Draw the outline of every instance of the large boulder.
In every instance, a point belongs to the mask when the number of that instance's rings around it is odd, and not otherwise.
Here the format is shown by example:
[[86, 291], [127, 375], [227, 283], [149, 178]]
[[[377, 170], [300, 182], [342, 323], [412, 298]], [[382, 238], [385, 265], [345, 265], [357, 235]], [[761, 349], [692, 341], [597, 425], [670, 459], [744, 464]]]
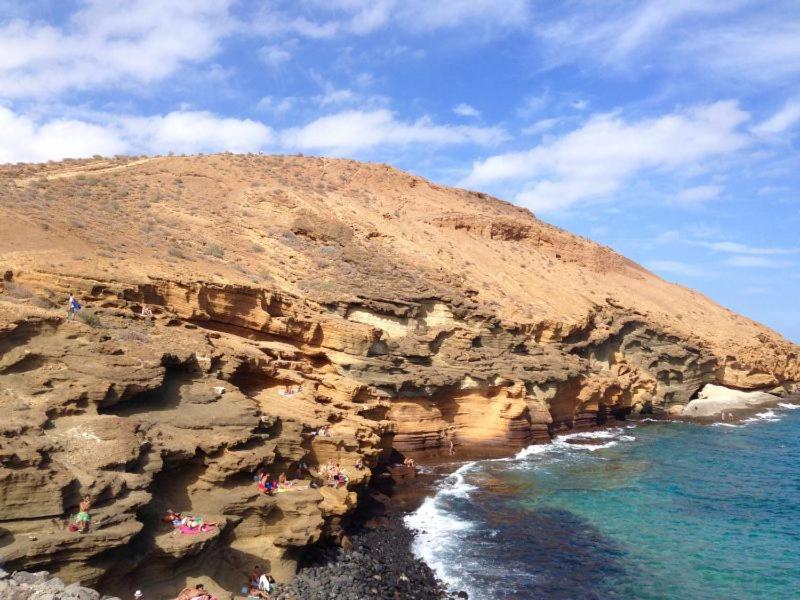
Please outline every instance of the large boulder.
[[750, 411], [768, 405], [776, 403], [780, 398], [769, 393], [758, 391], [746, 391], [736, 390], [713, 384], [706, 384], [698, 394], [698, 398], [690, 401], [684, 408], [682, 414], [689, 417], [706, 418], [720, 416], [723, 412]]

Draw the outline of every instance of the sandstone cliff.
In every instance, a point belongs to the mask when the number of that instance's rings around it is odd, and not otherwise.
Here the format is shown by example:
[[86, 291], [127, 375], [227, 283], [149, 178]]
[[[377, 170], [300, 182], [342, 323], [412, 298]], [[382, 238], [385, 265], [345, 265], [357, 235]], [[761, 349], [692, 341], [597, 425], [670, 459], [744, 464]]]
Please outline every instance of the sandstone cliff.
[[[668, 283], [610, 250], [541, 222], [525, 210], [478, 193], [445, 188], [383, 166], [309, 157], [221, 156], [98, 160], [0, 167], [0, 393], [5, 419], [0, 425], [0, 554], [12, 567], [41, 568], [121, 594], [135, 580], [167, 585], [198, 579], [236, 590], [246, 568], [259, 561], [284, 578], [294, 571], [299, 549], [323, 537], [334, 539], [370, 473], [352, 468], [360, 456], [372, 467], [393, 448], [401, 453], [445, 449], [450, 442], [477, 452], [499, 452], [549, 438], [553, 432], [638, 412], [678, 412], [709, 382], [739, 389], [789, 390], [800, 380], [798, 348], [767, 328], [735, 314], [693, 291]], [[341, 462], [351, 476], [348, 488], [303, 489], [271, 497], [258, 494], [251, 476], [261, 466], [277, 474], [303, 462], [319, 465], [331, 459]], [[219, 530], [198, 536], [174, 536], [158, 522], [165, 508], [197, 512], [220, 522]], [[95, 523], [90, 534], [76, 535], [63, 527], [84, 493], [92, 496]], [[65, 299], [71, 290], [84, 305], [79, 320], [65, 320]], [[153, 319], [140, 316], [143, 302], [153, 309]], [[292, 396], [278, 393], [288, 384], [300, 388]], [[331, 436], [313, 434], [328, 423]]]

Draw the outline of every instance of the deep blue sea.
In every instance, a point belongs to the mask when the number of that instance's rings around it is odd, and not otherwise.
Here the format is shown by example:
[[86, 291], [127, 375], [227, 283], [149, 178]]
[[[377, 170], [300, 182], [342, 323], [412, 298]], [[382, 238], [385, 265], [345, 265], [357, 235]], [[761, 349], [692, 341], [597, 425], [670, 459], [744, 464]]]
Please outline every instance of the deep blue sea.
[[465, 589], [472, 599], [766, 599], [800, 599], [800, 409], [785, 403], [739, 425], [701, 425], [676, 422], [637, 422], [605, 431], [563, 436], [553, 444], [528, 447], [512, 459], [469, 462], [441, 480], [435, 495], [405, 519], [418, 532], [415, 549], [453, 589]]

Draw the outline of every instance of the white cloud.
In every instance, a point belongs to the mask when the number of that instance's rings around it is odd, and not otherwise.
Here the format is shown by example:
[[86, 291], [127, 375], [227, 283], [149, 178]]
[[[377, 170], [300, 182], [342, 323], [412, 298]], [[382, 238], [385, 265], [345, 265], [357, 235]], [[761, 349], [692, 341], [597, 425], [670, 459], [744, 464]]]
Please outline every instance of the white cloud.
[[178, 153], [190, 153], [228, 151], [243, 152], [260, 150], [273, 142], [275, 138], [273, 130], [262, 123], [248, 119], [224, 118], [205, 111], [193, 111], [189, 112], [172, 112], [163, 116], [124, 118], [120, 124], [124, 136], [134, 148], [140, 148], [148, 153], [162, 154], [171, 151]]
[[342, 104], [355, 101], [358, 97], [351, 89], [337, 89], [330, 86], [325, 89], [324, 93], [315, 97], [315, 101], [321, 106], [324, 107], [333, 104]]
[[481, 116], [481, 112], [472, 106], [468, 104], [464, 103], [460, 103], [453, 108], [454, 113], [460, 116], [475, 118], [479, 118]]
[[755, 134], [765, 136], [780, 134], [788, 130], [800, 121], [800, 102], [794, 100], [790, 100], [776, 113], [768, 119], [753, 127], [752, 130]]
[[561, 118], [547, 118], [545, 119], [541, 119], [529, 126], [522, 129], [522, 133], [528, 135], [537, 135], [553, 128], [564, 120]]
[[696, 266], [679, 261], [671, 260], [654, 260], [647, 263], [647, 268], [658, 273], [664, 273], [683, 276], [694, 277], [703, 275], [704, 271]]
[[676, 171], [696, 166], [704, 160], [737, 151], [748, 143], [748, 138], [737, 130], [749, 117], [731, 100], [689, 108], [659, 117], [632, 122], [625, 121], [619, 114], [595, 114], [581, 127], [559, 137], [554, 137], [529, 150], [496, 155], [475, 163], [463, 184], [469, 186], [479, 186], [505, 181], [519, 182], [523, 190], [517, 194], [517, 200], [535, 210], [556, 210], [584, 200], [603, 197], [615, 192], [631, 177], [644, 170]]
[[785, 83], [785, 79], [800, 74], [800, 19], [789, 15], [781, 16], [781, 10], [774, 10], [771, 18], [742, 18], [742, 24], [710, 30], [706, 34], [686, 39], [681, 48], [682, 58], [688, 65], [693, 57], [704, 56], [703, 66], [738, 79], [745, 77], [755, 81], [766, 82]]
[[398, 3], [398, 20], [409, 28], [429, 31], [460, 26], [467, 22], [484, 26], [516, 27], [525, 25], [528, 21], [531, 3], [527, 0], [450, 0], [446, 2], [432, 2], [428, 0], [407, 0]]
[[[303, 4], [290, 0], [282, 3], [272, 3], [267, 11], [254, 20], [256, 29], [266, 35], [297, 35], [310, 38], [329, 38], [345, 34], [367, 35], [392, 25], [414, 32], [425, 33], [467, 25], [483, 28], [507, 27], [520, 27], [527, 24], [530, 16], [531, 0], [449, 0], [445, 2], [432, 2], [428, 0], [307, 0]], [[314, 15], [314, 21], [296, 14], [298, 4]]]
[[744, 78], [762, 82], [784, 84], [787, 77], [800, 75], [800, 14], [794, 1], [774, 0], [767, 5], [753, 0], [729, 0], [725, 2], [710, 0], [649, 0], [641, 2], [597, 2], [590, 0], [578, 0], [565, 5], [539, 11], [532, 29], [543, 45], [543, 51], [549, 66], [589, 61], [620, 69], [650, 70], [660, 68], [670, 71], [692, 71], [706, 78], [709, 71], [740, 81]]
[[743, 255], [781, 255], [794, 254], [800, 252], [800, 249], [769, 247], [755, 247], [736, 242], [724, 241], [717, 242], [697, 241], [696, 244], [718, 252], [731, 253]]
[[41, 162], [53, 159], [86, 157], [97, 154], [112, 155], [126, 152], [128, 147], [116, 132], [105, 127], [78, 120], [66, 119], [56, 119], [41, 124], [26, 116], [16, 114], [10, 110], [0, 106], [0, 163], [27, 162]]
[[265, 96], [260, 99], [256, 105], [259, 110], [271, 112], [278, 114], [283, 114], [291, 110], [297, 103], [298, 99], [292, 96], [285, 97], [280, 99], [270, 96]]
[[258, 54], [259, 58], [265, 63], [273, 68], [278, 67], [292, 59], [292, 53], [284, 47], [276, 45], [268, 45], [259, 49]]
[[87, 157], [97, 154], [106, 155], [146, 153], [150, 154], [216, 152], [221, 151], [254, 151], [262, 149], [274, 142], [275, 136], [270, 128], [259, 122], [246, 119], [223, 118], [205, 111], [179, 111], [147, 117], [103, 116], [95, 122], [76, 119], [56, 119], [40, 122], [29, 116], [17, 114], [6, 108], [0, 107], [0, 162], [39, 162], [54, 159]]
[[717, 185], [700, 185], [682, 190], [677, 194], [675, 198], [678, 202], [686, 204], [697, 204], [718, 198], [724, 187]]
[[[0, 162], [46, 161], [52, 159], [87, 157], [94, 155], [134, 154], [199, 153], [228, 151], [241, 152], [280, 149], [287, 151], [318, 151], [342, 154], [368, 150], [378, 147], [402, 147], [413, 144], [436, 146], [454, 144], [494, 144], [506, 139], [505, 131], [496, 127], [479, 127], [437, 124], [426, 118], [410, 121], [398, 120], [392, 111], [384, 109], [369, 111], [347, 111], [314, 120], [302, 126], [276, 131], [261, 121], [223, 117], [207, 111], [179, 110], [162, 115], [132, 116], [87, 113], [85, 119], [61, 119], [41, 120], [0, 107]], [[284, 101], [261, 100], [266, 108], [278, 106]]]
[[737, 255], [731, 257], [726, 260], [726, 264], [736, 267], [751, 268], [768, 268], [773, 269], [791, 267], [793, 263], [783, 260], [778, 260], [761, 256], [743, 255]]
[[70, 90], [81, 90], [111, 87], [131, 87], [163, 80], [185, 64], [203, 61], [218, 52], [220, 40], [232, 30], [232, 21], [228, 13], [230, 0], [196, 0], [192, 2], [153, 1], [87, 0], [62, 28], [25, 20], [14, 20], [0, 24], [0, 93], [7, 98], [36, 97], [58, 94]]
[[331, 152], [339, 154], [374, 148], [381, 145], [404, 146], [410, 144], [425, 144], [440, 145], [470, 143], [475, 144], [496, 144], [507, 138], [505, 132], [498, 127], [485, 127], [438, 125], [425, 118], [411, 122], [398, 120], [387, 108], [369, 111], [351, 110], [319, 118], [303, 126], [285, 130], [281, 137], [284, 146], [292, 149]]

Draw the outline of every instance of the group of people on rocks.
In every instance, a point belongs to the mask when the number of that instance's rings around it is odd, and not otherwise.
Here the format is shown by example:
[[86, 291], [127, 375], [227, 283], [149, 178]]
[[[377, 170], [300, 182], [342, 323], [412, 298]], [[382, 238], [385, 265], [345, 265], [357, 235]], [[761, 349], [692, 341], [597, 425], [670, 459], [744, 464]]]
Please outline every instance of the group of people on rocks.
[[[241, 592], [247, 595], [247, 599], [251, 599], [271, 600], [271, 593], [275, 591], [275, 587], [276, 581], [272, 576], [264, 572], [262, 566], [256, 565], [248, 575], [247, 583], [242, 587]], [[219, 600], [216, 596], [206, 589], [204, 583], [198, 583], [183, 588], [176, 597], [175, 600]], [[144, 600], [144, 596], [141, 590], [136, 590], [134, 596], [134, 600]], [[179, 513], [172, 513], [176, 515]]]
[[330, 424], [326, 424], [322, 426], [313, 434], [315, 435], [325, 437], [330, 437], [331, 435], [330, 430], [331, 426]]
[[[310, 478], [310, 487], [315, 488], [325, 485], [332, 487], [344, 487], [349, 483], [350, 477], [341, 464], [331, 459], [326, 464], [322, 465], [314, 472], [303, 462], [299, 462], [293, 472], [293, 480], [288, 480], [285, 472], [281, 472], [276, 481], [272, 479], [268, 470], [264, 468], [259, 469], [254, 478], [260, 491], [268, 495], [272, 495], [277, 492], [294, 488], [298, 480]], [[360, 456], [353, 468], [360, 471], [365, 468], [363, 460]]]
[[260, 598], [266, 600], [271, 598], [270, 593], [274, 591], [275, 583], [275, 579], [270, 575], [265, 573], [260, 565], [256, 565], [250, 573], [247, 586], [243, 587], [242, 591], [247, 593], [248, 598]]
[[349, 481], [349, 477], [338, 461], [336, 464], [331, 458], [328, 463], [319, 467], [319, 476], [326, 485], [333, 487], [341, 487], [346, 486]]
[[[254, 477], [258, 487], [259, 491], [268, 495], [272, 495], [279, 490], [285, 490], [294, 487], [296, 481], [288, 480], [285, 472], [281, 472], [277, 480], [271, 480], [269, 471], [261, 468]], [[295, 472], [296, 479], [302, 479], [302, 466], [298, 466], [298, 470]]]

